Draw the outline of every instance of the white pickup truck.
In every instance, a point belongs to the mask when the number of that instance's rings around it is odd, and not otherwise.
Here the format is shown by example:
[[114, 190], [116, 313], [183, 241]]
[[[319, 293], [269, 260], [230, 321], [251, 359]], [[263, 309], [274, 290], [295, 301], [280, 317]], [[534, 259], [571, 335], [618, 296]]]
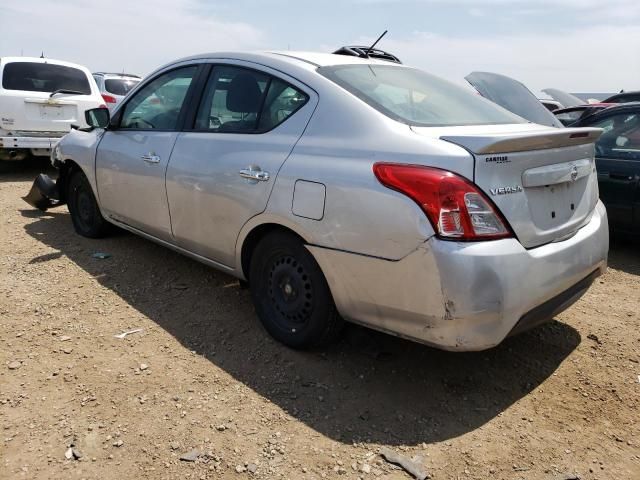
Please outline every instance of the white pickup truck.
[[72, 63], [44, 58], [18, 57], [1, 57], [0, 62], [0, 161], [9, 160], [22, 160], [30, 154], [36, 156], [48, 156], [55, 145], [70, 129], [72, 125], [86, 127], [84, 115], [85, 110], [105, 106], [95, 81], [87, 68]]

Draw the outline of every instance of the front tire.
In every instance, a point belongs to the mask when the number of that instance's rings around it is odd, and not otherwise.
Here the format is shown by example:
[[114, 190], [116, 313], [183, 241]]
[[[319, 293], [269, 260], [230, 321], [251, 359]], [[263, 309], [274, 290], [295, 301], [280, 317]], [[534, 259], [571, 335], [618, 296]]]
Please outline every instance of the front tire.
[[276, 232], [268, 235], [258, 244], [251, 258], [250, 271], [250, 290], [257, 314], [265, 328], [277, 341], [296, 349], [307, 349], [324, 345], [332, 341], [340, 332], [343, 322], [338, 313], [324, 275], [313, 257], [297, 237], [286, 232]]
[[103, 218], [89, 182], [84, 173], [80, 171], [76, 171], [70, 177], [67, 190], [67, 204], [75, 231], [80, 235], [90, 238], [100, 238], [105, 236], [109, 232], [110, 224]]

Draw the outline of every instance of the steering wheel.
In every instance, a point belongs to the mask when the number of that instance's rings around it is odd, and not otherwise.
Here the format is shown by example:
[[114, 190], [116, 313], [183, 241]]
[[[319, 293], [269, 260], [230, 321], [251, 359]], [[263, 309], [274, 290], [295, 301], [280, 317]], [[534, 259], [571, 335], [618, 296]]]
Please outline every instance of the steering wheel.
[[139, 126], [141, 124], [145, 124], [149, 127], [154, 129], [157, 127], [150, 122], [140, 117], [134, 117], [131, 119], [131, 123], [134, 123], [135, 121], [136, 126]]

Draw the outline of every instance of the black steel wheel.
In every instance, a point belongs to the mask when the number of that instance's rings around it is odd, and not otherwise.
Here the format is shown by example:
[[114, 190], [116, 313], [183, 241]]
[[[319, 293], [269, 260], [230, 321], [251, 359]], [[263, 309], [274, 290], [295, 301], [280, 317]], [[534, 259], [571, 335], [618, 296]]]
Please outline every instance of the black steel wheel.
[[250, 289], [257, 313], [266, 330], [277, 340], [292, 348], [303, 349], [315, 347], [328, 343], [340, 332], [343, 323], [337, 311], [324, 275], [313, 257], [296, 236], [285, 232], [276, 232], [266, 236], [258, 245], [251, 258], [250, 277]]
[[110, 225], [102, 216], [91, 187], [85, 175], [80, 171], [76, 171], [71, 176], [68, 183], [67, 194], [67, 204], [75, 231], [80, 235], [91, 238], [100, 238], [104, 236], [108, 233]]

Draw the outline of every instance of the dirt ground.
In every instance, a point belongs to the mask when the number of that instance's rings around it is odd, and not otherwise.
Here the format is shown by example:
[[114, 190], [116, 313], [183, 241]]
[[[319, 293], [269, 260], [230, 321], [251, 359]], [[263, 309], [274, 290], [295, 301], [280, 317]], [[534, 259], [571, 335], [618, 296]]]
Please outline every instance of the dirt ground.
[[[321, 352], [294, 352], [274, 342], [258, 324], [248, 294], [234, 279], [133, 235], [121, 232], [105, 240], [89, 240], [75, 235], [65, 207], [41, 214], [20, 200], [46, 161], [17, 164], [0, 175], [0, 478], [85, 479], [333, 478], [410, 479], [406, 472], [385, 462], [378, 453], [383, 445], [422, 463], [432, 479], [640, 479], [640, 243], [613, 243], [609, 268], [583, 299], [548, 325], [507, 341], [491, 351], [469, 354], [447, 353], [357, 327], [349, 327], [341, 341]], [[139, 327], [144, 330], [121, 339], [113, 335]], [[178, 459], [197, 448], [193, 463]], [[104, 260], [91, 256], [98, 251], [112, 255]]]

